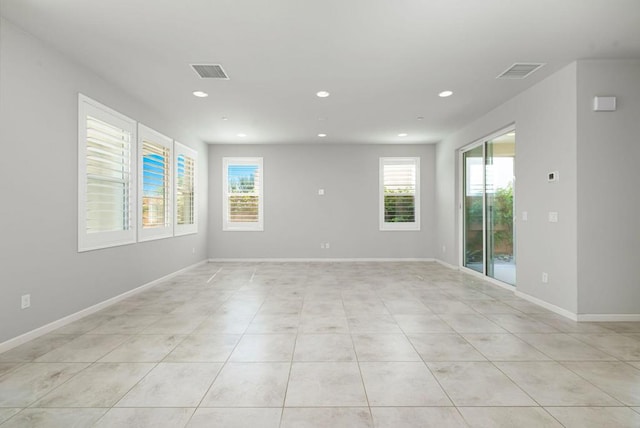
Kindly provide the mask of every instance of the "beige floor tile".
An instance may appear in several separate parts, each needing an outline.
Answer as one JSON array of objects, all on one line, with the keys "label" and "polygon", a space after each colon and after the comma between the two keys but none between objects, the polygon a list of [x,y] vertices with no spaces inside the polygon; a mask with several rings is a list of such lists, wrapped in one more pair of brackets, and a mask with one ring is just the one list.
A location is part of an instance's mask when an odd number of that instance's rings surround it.
[{"label": "beige floor tile", "polygon": [[603,327],[618,333],[640,333],[640,322],[602,322],[597,324]]},{"label": "beige floor tile", "polygon": [[297,362],[292,364],[285,406],[290,407],[321,407],[344,406],[367,406],[367,402],[361,376],[357,363],[347,362],[331,362],[315,363]]},{"label": "beige floor tile", "polygon": [[331,316],[309,315],[302,315],[299,327],[299,332],[304,333],[349,333],[349,327],[346,316]]},{"label": "beige floor tile", "polygon": [[290,363],[227,363],[222,370],[201,403],[201,407],[282,407],[283,405],[290,367]]},{"label": "beige floor tile", "polygon": [[495,365],[538,402],[541,406],[614,406],[621,405],[618,401],[603,392],[568,369],[556,362],[497,362]]},{"label": "beige floor tile", "polygon": [[279,428],[282,410],[278,408],[198,408],[187,426],[189,428],[208,428],[213,427],[236,428],[247,428],[251,427],[272,428]]},{"label": "beige floor tile", "polygon": [[427,306],[433,313],[438,314],[477,314],[477,312],[470,306],[453,298],[449,300],[429,301],[425,302]]},{"label": "beige floor tile", "polygon": [[463,334],[464,338],[487,358],[491,361],[526,361],[549,360],[551,359],[539,351],[519,338],[511,334]]},{"label": "beige floor tile", "polygon": [[423,363],[403,362],[387,362],[385,363],[359,363],[370,406],[448,406],[453,405],[431,373]]},{"label": "beige floor tile", "polygon": [[430,362],[443,361],[485,361],[486,359],[472,346],[461,336],[457,334],[409,334],[408,337],[411,342],[424,361]]},{"label": "beige floor tile", "polygon": [[185,426],[193,414],[195,409],[191,408],[112,408],[101,418],[95,426],[95,428],[131,427],[168,428],[180,428]]},{"label": "beige floor tile", "polygon": [[613,333],[615,334],[572,334],[573,337],[619,359],[631,361],[636,360],[640,360],[640,340],[630,337]]},{"label": "beige floor tile", "polygon": [[467,426],[462,418],[456,409],[452,407],[371,407],[375,428],[463,428]]},{"label": "beige floor tile", "polygon": [[498,301],[487,301],[480,300],[476,301],[469,301],[465,302],[469,307],[482,314],[522,314],[522,312],[510,306]]},{"label": "beige floor tile", "polygon": [[185,339],[170,352],[164,359],[165,362],[226,362],[239,341],[242,336],[239,335],[207,334],[192,334]]},{"label": "beige floor tile", "polygon": [[237,362],[290,362],[292,358],[296,336],[295,334],[273,334],[253,335],[247,334],[242,337],[231,355],[228,361]]},{"label": "beige floor tile", "polygon": [[300,320],[300,315],[269,315],[259,315],[255,317],[248,327],[246,331],[247,334],[259,334],[282,333],[290,333],[294,334],[297,332]]},{"label": "beige floor tile", "polygon": [[0,363],[9,362],[30,362],[55,349],[67,343],[76,338],[75,335],[49,334],[35,339],[10,350],[0,354]]},{"label": "beige floor tile", "polygon": [[148,335],[144,334],[134,336],[129,339],[99,360],[99,362],[159,362],[181,342],[187,336],[181,335]]},{"label": "beige floor tile", "polygon": [[100,325],[88,333],[94,334],[135,334],[140,333],[153,323],[159,320],[160,316],[156,315],[138,314],[126,314],[117,317]]},{"label": "beige floor tile", "polygon": [[87,367],[88,363],[26,363],[0,379],[0,407],[24,407],[28,406],[57,387],[62,384]]},{"label": "beige floor tile", "polygon": [[487,362],[468,362],[444,363],[428,363],[428,366],[456,406],[537,406],[535,402],[510,379],[506,376],[492,364]]},{"label": "beige floor tile", "polygon": [[377,315],[362,315],[350,316],[348,319],[349,327],[352,334],[363,333],[402,333],[394,318],[390,315],[384,314],[379,314]]},{"label": "beige floor tile", "polygon": [[545,409],[563,424],[565,428],[621,428],[636,427],[640,426],[640,414],[636,413],[631,409],[623,407],[548,407]]},{"label": "beige floor tile", "polygon": [[356,356],[351,336],[347,334],[298,334],[293,357],[293,361],[308,362],[321,362],[338,361],[347,362],[356,360]]},{"label": "beige floor tile", "polygon": [[356,352],[359,361],[421,361],[420,357],[412,345],[404,334],[354,334],[352,337]]},{"label": "beige floor tile", "polygon": [[562,425],[541,407],[459,407],[458,409],[468,424],[472,428],[513,428],[517,427],[546,428],[562,428]]},{"label": "beige floor tile", "polygon": [[0,424],[5,421],[7,420],[22,410],[22,408],[0,408]]},{"label": "beige floor tile", "polygon": [[238,316],[225,313],[215,313],[204,320],[192,333],[197,335],[206,334],[243,334],[246,330],[253,319],[253,315]]},{"label": "beige floor tile", "polygon": [[223,364],[217,363],[160,363],[141,381],[134,387],[117,403],[116,407],[197,407],[215,378]]},{"label": "beige floor tile", "polygon": [[155,366],[151,363],[95,363],[74,377],[45,396],[33,405],[36,407],[111,407],[120,399]]},{"label": "beige floor tile", "polygon": [[540,334],[518,333],[517,336],[545,354],[555,360],[562,361],[614,360],[616,358],[574,338],[567,334]]},{"label": "beige floor tile", "polygon": [[412,314],[410,315],[394,315],[395,320],[405,334],[418,333],[454,333],[454,330],[437,315],[418,315]]},{"label": "beige floor tile", "polygon": [[559,331],[552,326],[536,320],[524,314],[485,314],[486,317],[509,332],[514,333],[559,333]]},{"label": "beige floor tile", "polygon": [[0,363],[0,377],[1,377],[5,374],[10,372],[18,367],[24,363],[16,362],[8,362],[6,363]]},{"label": "beige floor tile", "polygon": [[105,413],[107,409],[80,409],[72,408],[50,409],[31,408],[25,409],[2,425],[3,428],[22,428],[26,427],[33,428],[49,428],[72,427],[86,427],[91,426]]},{"label": "beige floor tile", "polygon": [[190,334],[208,317],[202,316],[198,316],[188,313],[184,313],[177,315],[167,315],[160,318],[147,327],[142,332],[142,334]]},{"label": "beige floor tile", "polygon": [[130,336],[122,335],[101,335],[85,334],[43,355],[36,360],[38,362],[94,362],[103,357],[131,337]]},{"label": "beige floor tile", "polygon": [[621,362],[568,362],[563,365],[626,405],[631,406],[640,406],[640,370]]},{"label": "beige floor tile", "polygon": [[337,428],[372,428],[373,426],[369,409],[366,407],[350,407],[306,408],[290,408],[288,407],[284,409],[281,428],[324,428],[328,427]]},{"label": "beige floor tile", "polygon": [[457,333],[505,333],[508,332],[484,316],[479,314],[467,314],[463,313],[455,314],[448,313],[439,315],[441,319],[451,326]]},{"label": "beige floor tile", "polygon": [[419,300],[414,298],[408,299],[383,299],[383,303],[391,314],[431,314],[433,313],[424,303]]}]

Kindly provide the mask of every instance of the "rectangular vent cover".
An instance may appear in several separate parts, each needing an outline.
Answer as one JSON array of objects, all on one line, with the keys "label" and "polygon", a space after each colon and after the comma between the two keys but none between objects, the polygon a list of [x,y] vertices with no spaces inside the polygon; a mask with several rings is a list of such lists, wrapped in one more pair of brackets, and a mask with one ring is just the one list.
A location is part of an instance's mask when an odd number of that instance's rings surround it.
[{"label": "rectangular vent cover", "polygon": [[191,66],[198,74],[201,78],[206,79],[218,79],[229,80],[228,76],[223,69],[221,65],[217,64],[191,64]]},{"label": "rectangular vent cover", "polygon": [[540,68],[546,64],[542,63],[515,63],[497,77],[499,79],[523,79],[527,77]]}]

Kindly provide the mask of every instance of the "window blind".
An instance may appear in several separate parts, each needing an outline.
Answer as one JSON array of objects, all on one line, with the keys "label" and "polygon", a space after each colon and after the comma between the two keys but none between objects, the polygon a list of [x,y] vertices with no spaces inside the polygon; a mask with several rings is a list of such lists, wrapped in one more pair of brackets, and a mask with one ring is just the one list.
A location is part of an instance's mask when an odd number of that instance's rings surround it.
[{"label": "window blind", "polygon": [[228,179],[229,207],[228,217],[230,223],[255,223],[259,221],[260,171],[258,165],[229,165],[227,173]]}]

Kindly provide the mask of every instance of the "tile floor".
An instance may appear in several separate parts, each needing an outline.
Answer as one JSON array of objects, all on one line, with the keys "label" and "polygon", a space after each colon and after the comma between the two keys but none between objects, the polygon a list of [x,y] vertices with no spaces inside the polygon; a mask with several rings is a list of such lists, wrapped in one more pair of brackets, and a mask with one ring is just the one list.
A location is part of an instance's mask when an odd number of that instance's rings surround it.
[{"label": "tile floor", "polygon": [[518,298],[506,290],[433,263],[209,263],[19,347],[0,355],[0,427],[351,427],[640,427],[640,323],[575,323]]}]

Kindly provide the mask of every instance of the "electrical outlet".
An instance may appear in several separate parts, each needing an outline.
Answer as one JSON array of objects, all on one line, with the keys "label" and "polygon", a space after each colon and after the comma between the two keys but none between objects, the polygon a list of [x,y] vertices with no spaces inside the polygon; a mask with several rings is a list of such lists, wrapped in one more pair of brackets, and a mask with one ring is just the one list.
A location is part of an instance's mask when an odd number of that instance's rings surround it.
[{"label": "electrical outlet", "polygon": [[328,249],[330,248],[330,243],[326,242],[328,243],[325,243],[325,248]]},{"label": "electrical outlet", "polygon": [[25,309],[30,307],[30,294],[26,294],[21,296],[21,309]]},{"label": "electrical outlet", "polygon": [[321,243],[320,246],[321,249],[325,249],[325,244],[323,243]]},{"label": "electrical outlet", "polygon": [[523,211],[522,214],[522,219],[523,221],[527,221],[528,219],[528,213],[527,211]]},{"label": "electrical outlet", "polygon": [[555,223],[558,222],[558,212],[549,212],[548,215],[548,221],[551,222]]},{"label": "electrical outlet", "polygon": [[192,254],[195,254],[195,248],[192,248]]},{"label": "electrical outlet", "polygon": [[548,274],[545,272],[543,272],[542,275],[542,283],[548,283]]},{"label": "electrical outlet", "polygon": [[445,253],[446,251],[446,247],[444,244],[442,247],[442,252]]}]

